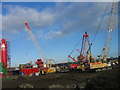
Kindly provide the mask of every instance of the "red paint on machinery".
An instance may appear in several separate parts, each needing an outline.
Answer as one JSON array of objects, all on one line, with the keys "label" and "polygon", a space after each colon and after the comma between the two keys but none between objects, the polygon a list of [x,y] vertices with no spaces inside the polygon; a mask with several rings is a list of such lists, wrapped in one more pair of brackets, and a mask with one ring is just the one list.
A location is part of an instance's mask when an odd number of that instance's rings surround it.
[{"label": "red paint on machinery", "polygon": [[68,66],[71,68],[75,68],[80,65],[78,64],[72,64]]},{"label": "red paint on machinery", "polygon": [[0,51],[1,55],[1,61],[0,62],[2,62],[3,63],[5,68],[8,68],[7,62],[8,64],[7,60],[8,61],[7,48],[7,43],[6,39],[2,39],[0,44],[1,52]]},{"label": "red paint on machinery", "polygon": [[36,74],[34,73],[39,72],[39,69],[38,68],[31,68],[27,69],[22,69],[19,71],[24,73],[24,75],[30,75],[28,74],[33,73]]}]

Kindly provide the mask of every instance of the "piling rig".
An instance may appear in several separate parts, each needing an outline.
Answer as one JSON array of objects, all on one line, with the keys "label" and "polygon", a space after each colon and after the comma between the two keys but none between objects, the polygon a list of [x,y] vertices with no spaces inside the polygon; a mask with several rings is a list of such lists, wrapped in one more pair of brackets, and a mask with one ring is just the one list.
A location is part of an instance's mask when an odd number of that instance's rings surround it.
[{"label": "piling rig", "polygon": [[[105,39],[106,40],[104,46],[104,47],[100,55],[99,56],[99,61],[95,61],[97,60],[92,56],[91,51],[92,42],[91,44],[89,40],[89,36],[86,31],[84,35],[83,34],[82,43],[81,50],[79,56],[78,55],[77,59],[76,61],[72,56],[71,58],[71,55],[73,51],[67,56],[70,58],[75,62],[77,63],[76,67],[74,68],[85,70],[94,70],[98,71],[96,70],[101,70],[109,68],[111,68],[111,66],[110,61],[109,63],[107,59],[110,48],[111,43],[112,41],[112,37],[115,26],[115,16],[117,3],[115,2],[113,2],[112,5],[112,9],[111,9],[109,21],[108,28]],[[98,29],[100,26],[99,24]]]}]

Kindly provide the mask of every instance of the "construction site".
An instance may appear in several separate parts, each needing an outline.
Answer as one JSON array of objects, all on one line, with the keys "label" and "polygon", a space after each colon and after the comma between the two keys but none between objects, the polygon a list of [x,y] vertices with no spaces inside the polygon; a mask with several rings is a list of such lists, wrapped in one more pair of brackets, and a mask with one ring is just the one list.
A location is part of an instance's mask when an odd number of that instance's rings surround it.
[{"label": "construction site", "polygon": [[[106,31],[105,36],[104,34],[105,38],[104,46],[97,58],[93,56],[93,52],[91,51],[95,48],[93,46],[92,48],[93,42],[101,26],[103,19],[104,18],[101,19],[97,29],[93,38],[91,38],[91,36],[88,32],[84,32],[83,35],[78,37],[78,38],[82,37],[81,38],[75,46],[67,56],[65,56],[69,59],[62,63],[56,63],[56,61],[53,55],[53,58],[46,58],[38,42],[34,33],[33,34],[33,29],[35,29],[30,26],[29,22],[24,22],[22,23],[25,27],[28,34],[31,39],[31,41],[37,49],[40,56],[40,58],[36,58],[36,60],[34,60],[34,63],[28,61],[28,63],[20,64],[17,66],[12,66],[11,62],[12,58],[11,53],[10,55],[11,50],[9,42],[6,38],[2,38],[0,42],[0,53],[1,57],[0,66],[0,80],[2,84],[2,89],[14,88],[18,89],[19,88],[44,88],[48,89],[59,88],[66,88],[87,89],[94,89],[98,88],[103,89],[112,88],[120,88],[119,82],[119,78],[120,66],[120,56],[116,57],[108,57],[110,52],[113,35],[115,28],[115,16],[117,8],[116,6],[118,3],[116,5],[116,2],[112,2],[112,6],[109,17],[108,28]],[[78,54],[75,56],[74,52]],[[106,12],[106,10],[105,9],[104,16]],[[16,53],[18,52],[17,50]],[[20,58],[23,56],[19,57]]]}]

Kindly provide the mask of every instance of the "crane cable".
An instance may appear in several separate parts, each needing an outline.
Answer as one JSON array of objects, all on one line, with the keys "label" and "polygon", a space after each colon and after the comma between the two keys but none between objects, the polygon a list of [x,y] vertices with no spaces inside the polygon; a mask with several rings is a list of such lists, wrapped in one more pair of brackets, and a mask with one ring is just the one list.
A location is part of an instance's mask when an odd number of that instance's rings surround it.
[{"label": "crane cable", "polygon": [[[97,34],[100,29],[101,23],[102,25],[103,19],[104,17],[102,17],[102,18],[98,26],[93,38],[92,43],[93,43]],[[71,55],[76,47],[77,47],[81,40],[82,39],[80,39],[73,50],[71,52],[69,55]],[[104,16],[106,12],[108,8],[109,4],[107,4],[106,8],[103,14],[103,15]]]},{"label": "crane cable", "polygon": [[92,43],[93,43],[99,30],[100,30],[100,28],[104,19],[104,16],[107,11],[109,4],[110,3],[108,3],[102,16],[102,19],[101,19],[96,31],[93,38]]},{"label": "crane cable", "polygon": [[[115,24],[115,17],[114,15],[114,18],[112,18],[114,14],[115,15],[115,13],[114,10],[116,9],[115,4],[115,2],[113,2],[112,5],[112,7],[109,20],[109,25],[108,29],[109,31],[107,36],[105,37],[108,39],[105,43],[105,49],[107,46],[107,50],[104,51],[104,47],[102,53],[104,52],[104,56],[107,56],[109,52],[110,47],[112,39],[112,34]],[[109,43],[108,41],[109,39]],[[108,45],[109,45],[109,46],[108,47]]]},{"label": "crane cable", "polygon": [[74,49],[73,49],[69,55],[71,55],[80,42],[82,40],[80,39],[77,44],[76,44]]}]

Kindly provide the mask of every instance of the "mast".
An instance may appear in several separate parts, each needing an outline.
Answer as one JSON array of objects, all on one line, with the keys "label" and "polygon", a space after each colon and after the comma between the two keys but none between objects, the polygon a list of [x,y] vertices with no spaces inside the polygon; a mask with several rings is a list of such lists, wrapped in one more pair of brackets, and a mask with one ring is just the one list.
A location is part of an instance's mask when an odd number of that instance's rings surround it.
[{"label": "mast", "polygon": [[115,16],[116,10],[117,6],[116,8],[117,5],[115,4],[118,4],[114,2],[113,1],[112,6],[111,12],[109,20],[108,28],[106,36],[106,39],[103,50],[102,51],[102,55],[101,55],[103,58],[103,62],[106,62],[110,49],[111,44],[112,40],[112,37],[115,26]]},{"label": "mast", "polygon": [[41,48],[40,47],[36,39],[34,33],[33,35],[32,31],[27,22],[24,23],[27,29],[28,33],[30,36],[36,47],[38,51],[40,56],[42,57],[43,61],[47,60],[46,59],[44,56],[44,55]]}]

